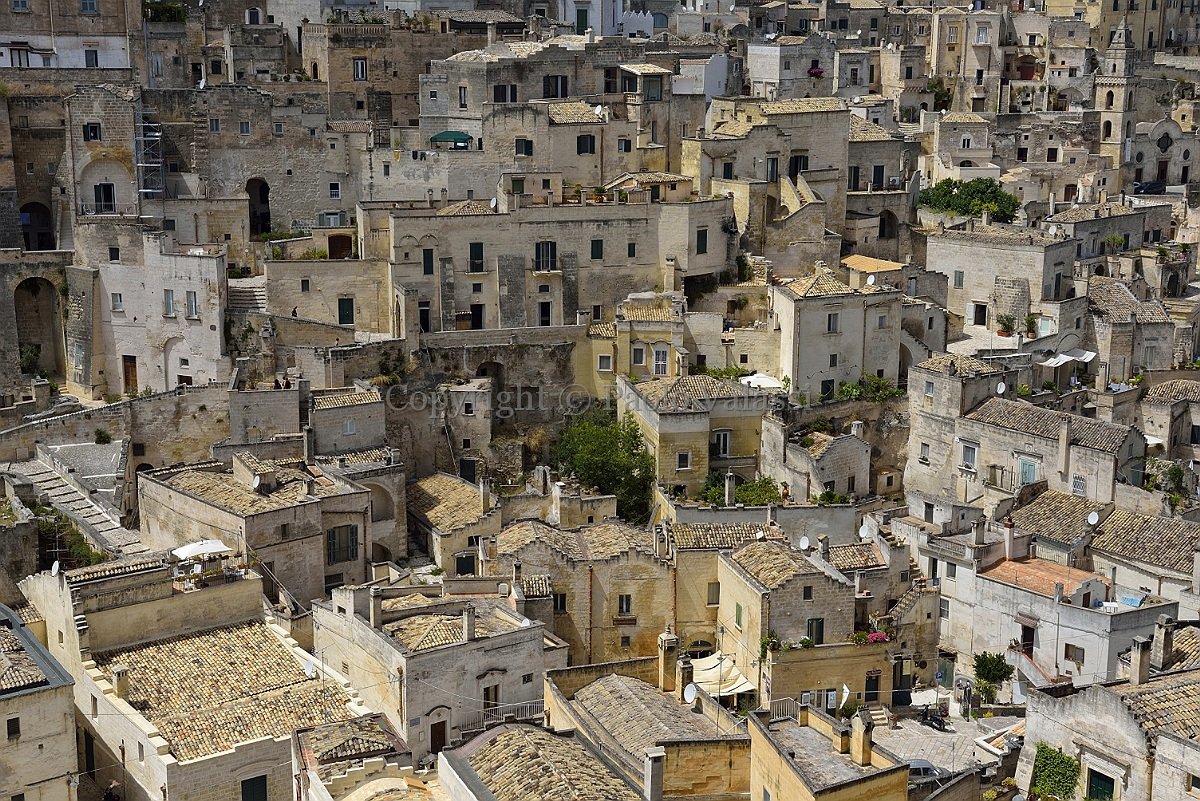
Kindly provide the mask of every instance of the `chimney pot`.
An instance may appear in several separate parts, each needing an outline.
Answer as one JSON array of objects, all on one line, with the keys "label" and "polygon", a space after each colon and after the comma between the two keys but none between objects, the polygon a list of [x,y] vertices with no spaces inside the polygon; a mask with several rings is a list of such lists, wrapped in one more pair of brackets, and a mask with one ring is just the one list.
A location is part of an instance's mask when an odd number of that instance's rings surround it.
[{"label": "chimney pot", "polygon": [[684,699],[684,691],[687,686],[693,683],[694,668],[689,657],[685,655],[676,662],[676,693],[680,703],[686,703]]},{"label": "chimney pot", "polygon": [[472,642],[476,637],[476,610],[469,602],[463,611],[463,637],[465,642]]},{"label": "chimney pot", "polygon": [[127,699],[130,685],[129,672],[129,667],[123,664],[119,664],[112,667],[112,682],[115,693],[120,699]]},{"label": "chimney pot", "polygon": [[1149,678],[1151,655],[1151,641],[1143,636],[1133,637],[1133,646],[1130,657],[1130,674],[1129,681],[1132,686],[1137,686],[1147,683]]},{"label": "chimney pot", "polygon": [[370,588],[370,624],[372,628],[378,628],[382,626],[383,608],[382,588],[376,586]]},{"label": "chimney pot", "polygon": [[734,475],[730,469],[725,476],[724,493],[724,505],[728,507],[735,505],[735,495],[736,485]]},{"label": "chimney pot", "polygon": [[1175,626],[1175,619],[1168,615],[1163,614],[1158,616],[1152,645],[1150,663],[1154,669],[1163,670],[1169,664],[1173,650],[1173,634]]}]

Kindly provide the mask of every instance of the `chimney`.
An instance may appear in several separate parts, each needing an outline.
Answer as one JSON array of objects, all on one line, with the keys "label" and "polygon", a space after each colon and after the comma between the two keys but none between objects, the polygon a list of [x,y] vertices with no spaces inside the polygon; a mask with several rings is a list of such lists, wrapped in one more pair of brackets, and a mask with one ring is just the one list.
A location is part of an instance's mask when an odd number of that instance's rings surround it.
[{"label": "chimney", "polygon": [[463,614],[463,638],[465,642],[472,642],[476,637],[476,609],[469,603],[464,607]]},{"label": "chimney", "polygon": [[1200,593],[1200,544],[1197,545],[1193,553],[1192,588],[1192,593]]},{"label": "chimney", "polygon": [[490,510],[490,483],[489,479],[485,477],[481,477],[479,481],[479,486],[481,498],[481,503],[480,516],[486,516]]},{"label": "chimney", "polygon": [[1064,416],[1060,424],[1058,438],[1058,471],[1061,476],[1066,476],[1069,471],[1070,420]]},{"label": "chimney", "polygon": [[1133,645],[1130,655],[1130,672],[1129,681],[1132,686],[1142,685],[1148,682],[1149,678],[1151,655],[1151,641],[1143,636],[1133,637]]},{"label": "chimney", "polygon": [[590,311],[581,309],[576,311],[576,325],[586,325],[592,321],[592,316]]},{"label": "chimney", "polygon": [[822,534],[817,537],[819,555],[822,560],[828,562],[829,558],[829,544],[828,535]]},{"label": "chimney", "polygon": [[489,21],[487,24],[487,43],[489,46],[496,43],[498,36],[498,23],[495,21]]},{"label": "chimney", "polygon": [[659,745],[645,750],[644,771],[644,797],[646,801],[662,801],[663,795],[665,749]]},{"label": "chimney", "polygon": [[383,607],[382,588],[376,586],[370,588],[370,624],[373,629],[380,628],[383,622]]},{"label": "chimney", "polygon": [[735,505],[735,482],[734,475],[730,469],[725,476],[724,493],[724,506],[731,507]]},{"label": "chimney", "polygon": [[991,224],[991,210],[984,209],[981,215],[981,224],[986,226]]},{"label": "chimney", "polygon": [[871,765],[873,746],[873,733],[874,723],[870,718],[867,712],[864,708],[852,718],[851,725],[850,758],[857,765],[866,767]]},{"label": "chimney", "polygon": [[1054,603],[1057,605],[1063,602],[1065,586],[1062,582],[1054,584]]},{"label": "chimney", "polygon": [[865,426],[863,422],[857,420],[851,422],[850,428],[852,437],[853,436],[860,439],[864,439],[864,434]]},{"label": "chimney", "polygon": [[112,665],[112,683],[117,697],[123,699],[127,699],[129,690],[130,679],[129,678],[129,666],[122,664]]},{"label": "chimney", "polygon": [[590,27],[585,30],[584,36],[585,36],[586,43],[595,43],[596,39],[594,29]]},{"label": "chimney", "polygon": [[1054,192],[1049,193],[1049,206],[1048,204],[1049,212],[1049,216],[1055,215],[1056,205],[1056,196]]},{"label": "chimney", "polygon": [[1014,529],[1015,525],[1010,516],[1005,519],[1003,524],[1004,532],[1004,556],[1005,560],[1010,560],[1014,559],[1015,539]]},{"label": "chimney", "polygon": [[976,546],[981,546],[985,544],[985,540],[987,519],[984,515],[974,521],[972,532],[972,544]]},{"label": "chimney", "polygon": [[1107,202],[1108,198],[1107,190],[1102,189],[1099,193],[1099,203],[1103,204]]},{"label": "chimney", "polygon": [[303,456],[305,464],[315,464],[315,432],[311,425],[305,425],[303,432]]},{"label": "chimney", "polygon": [[1157,619],[1151,652],[1150,665],[1157,670],[1163,670],[1169,662],[1173,649],[1173,634],[1175,626],[1175,620],[1167,614],[1160,614]]},{"label": "chimney", "polygon": [[676,681],[675,692],[677,697],[681,703],[685,703],[683,695],[686,687],[693,682],[694,669],[690,659],[686,654],[676,662]]},{"label": "chimney", "polygon": [[520,584],[522,575],[522,565],[520,561],[514,561],[512,569],[512,583],[514,588]]},{"label": "chimney", "polygon": [[448,203],[448,189],[444,187],[440,191],[441,196],[441,200],[438,208],[445,208]]},{"label": "chimney", "polygon": [[659,677],[658,681],[659,689],[664,692],[675,692],[676,671],[674,668],[679,641],[678,637],[672,633],[668,625],[668,629],[658,636],[658,667]]},{"label": "chimney", "polygon": [[854,571],[854,592],[856,597],[860,597],[862,594],[862,571]]},{"label": "chimney", "polygon": [[311,497],[316,497],[316,488],[315,479],[311,477],[306,479],[306,494]]}]

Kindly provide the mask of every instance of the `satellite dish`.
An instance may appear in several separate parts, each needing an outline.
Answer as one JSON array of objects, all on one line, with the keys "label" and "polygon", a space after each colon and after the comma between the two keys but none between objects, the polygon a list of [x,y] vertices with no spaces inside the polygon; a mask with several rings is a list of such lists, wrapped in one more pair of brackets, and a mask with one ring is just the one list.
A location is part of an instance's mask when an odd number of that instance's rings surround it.
[{"label": "satellite dish", "polygon": [[999,395],[1003,395],[1006,391],[1007,387],[1005,382],[999,381],[996,387],[996,393]]},{"label": "satellite dish", "polygon": [[1099,521],[1099,516],[1097,511],[1093,511],[1087,516],[1087,521],[1088,525],[1095,526]]},{"label": "satellite dish", "polygon": [[603,109],[602,105],[596,105],[593,110],[596,115],[601,115],[603,110]]},{"label": "satellite dish", "polygon": [[873,286],[876,282],[876,275],[871,275],[867,277],[866,284],[869,286]]},{"label": "satellite dish", "polygon": [[55,577],[59,574],[60,570],[60,562],[56,560],[53,563],[50,570],[51,576]]},{"label": "satellite dish", "polygon": [[498,207],[498,198],[492,197],[489,203],[490,208],[494,210]]},{"label": "satellite dish", "polygon": [[862,33],[862,30],[860,29],[859,28],[856,32],[856,37],[861,37]]},{"label": "satellite dish", "polygon": [[860,538],[865,540],[869,538],[870,531],[868,525],[864,522],[860,527],[858,531]]},{"label": "satellite dish", "polygon": [[799,544],[800,550],[805,551],[810,547],[810,540],[806,535],[801,537]]},{"label": "satellite dish", "polygon": [[690,704],[694,702],[697,696],[697,688],[694,683],[690,683],[684,688],[683,697],[685,703]]},{"label": "satellite dish", "polygon": [[252,479],[252,489],[256,490],[256,491],[260,489],[262,484],[262,476],[255,474]]},{"label": "satellite dish", "polygon": [[307,677],[311,679],[316,675],[316,668],[315,664],[311,658],[306,662],[304,670]]},{"label": "satellite dish", "polygon": [[520,624],[520,628],[529,628],[531,625],[531,621],[527,618],[523,618]]}]

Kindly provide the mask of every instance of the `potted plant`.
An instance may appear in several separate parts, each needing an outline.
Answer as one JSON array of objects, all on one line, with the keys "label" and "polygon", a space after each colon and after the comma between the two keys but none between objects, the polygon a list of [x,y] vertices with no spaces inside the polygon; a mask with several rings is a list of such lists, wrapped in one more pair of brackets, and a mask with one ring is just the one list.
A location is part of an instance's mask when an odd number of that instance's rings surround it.
[{"label": "potted plant", "polygon": [[1008,337],[1012,335],[1015,329],[1016,319],[1012,314],[1000,314],[997,318],[999,327],[998,334],[1003,337]]},{"label": "potted plant", "polygon": [[818,66],[814,66],[809,68],[807,72],[808,75],[813,78],[820,78],[824,75],[824,69]]},{"label": "potted plant", "polygon": [[1025,314],[1023,321],[1025,334],[1031,337],[1036,337],[1038,326],[1038,316],[1032,313]]}]

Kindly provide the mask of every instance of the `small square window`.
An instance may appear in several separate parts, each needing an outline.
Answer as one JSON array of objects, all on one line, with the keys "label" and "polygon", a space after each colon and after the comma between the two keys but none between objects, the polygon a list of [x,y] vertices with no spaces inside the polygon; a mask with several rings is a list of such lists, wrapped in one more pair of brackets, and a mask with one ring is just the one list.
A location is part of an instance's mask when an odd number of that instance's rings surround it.
[{"label": "small square window", "polygon": [[813,585],[804,585],[802,589],[802,594],[803,600],[813,600]]},{"label": "small square window", "polygon": [[739,354],[739,364],[748,364],[748,354],[744,353]]},{"label": "small square window", "polygon": [[111,293],[110,297],[111,299],[111,311],[122,311],[124,310],[122,293]]},{"label": "small square window", "polygon": [[473,283],[471,292],[477,294],[482,293],[483,289],[483,283]]},{"label": "small square window", "polygon": [[645,364],[645,349],[641,346],[634,346],[631,351],[632,357],[632,364],[636,366],[641,366]]},{"label": "small square window", "polygon": [[691,455],[690,451],[682,451],[677,453],[677,470],[687,470],[691,468]]},{"label": "small square window", "polygon": [[329,182],[329,195],[330,199],[341,199],[340,182]]},{"label": "small square window", "polygon": [[209,118],[209,133],[220,133],[220,122],[219,118]]},{"label": "small square window", "polygon": [[926,381],[924,388],[924,395],[928,397],[933,397],[934,393],[934,383],[931,381]]},{"label": "small square window", "polygon": [[251,132],[250,122],[244,120],[239,122],[239,135],[244,136],[249,136]]},{"label": "small square window", "polygon": [[163,231],[176,231],[176,220],[169,218],[165,218],[163,221]]},{"label": "small square window", "polygon": [[109,261],[112,262],[116,262],[120,260],[120,247],[108,247]]},{"label": "small square window", "polygon": [[300,290],[302,293],[306,293],[310,292],[311,286],[310,279],[304,278],[300,282]]},{"label": "small square window", "polygon": [[602,354],[598,356],[598,363],[597,368],[598,370],[608,372],[612,370],[612,354]]},{"label": "small square window", "polygon": [[462,438],[462,450],[469,450],[472,445],[472,440],[469,438]]},{"label": "small square window", "polygon": [[533,681],[534,674],[530,673],[522,674],[522,684],[531,684]]},{"label": "small square window", "polygon": [[463,405],[463,414],[466,416],[473,416],[474,412],[473,403],[469,402],[465,402]]},{"label": "small square window", "polygon": [[620,648],[627,649],[631,647],[631,638],[627,635],[623,635],[620,639]]},{"label": "small square window", "polygon": [[273,132],[274,136],[280,137],[284,135],[284,123],[280,122],[275,122],[273,125]]}]

